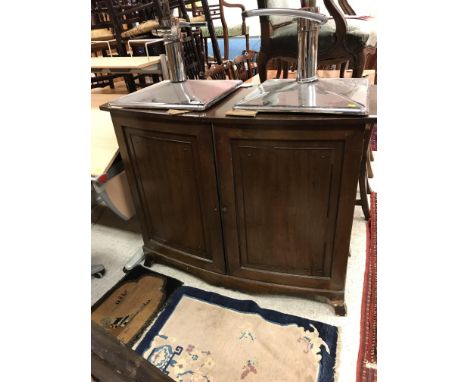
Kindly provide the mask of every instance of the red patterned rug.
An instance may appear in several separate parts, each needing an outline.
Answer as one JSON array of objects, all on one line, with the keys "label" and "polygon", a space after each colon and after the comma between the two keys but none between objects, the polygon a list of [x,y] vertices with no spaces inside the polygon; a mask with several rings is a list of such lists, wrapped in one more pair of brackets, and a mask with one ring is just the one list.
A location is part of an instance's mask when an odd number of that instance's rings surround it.
[{"label": "red patterned rug", "polygon": [[373,151],[377,151],[377,125],[376,123],[372,131],[370,143],[372,152]]},{"label": "red patterned rug", "polygon": [[367,227],[367,249],[366,268],[364,278],[363,293],[361,313],[361,322],[360,345],[357,366],[357,382],[373,382],[377,381],[377,193],[371,193],[371,200],[370,217]]}]

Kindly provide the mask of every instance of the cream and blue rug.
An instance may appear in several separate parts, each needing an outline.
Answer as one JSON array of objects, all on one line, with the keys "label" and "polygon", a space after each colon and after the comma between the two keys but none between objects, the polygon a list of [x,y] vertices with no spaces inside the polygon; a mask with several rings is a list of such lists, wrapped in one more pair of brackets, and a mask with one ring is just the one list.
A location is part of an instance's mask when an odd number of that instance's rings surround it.
[{"label": "cream and blue rug", "polygon": [[190,287],[179,287],[168,301],[164,309],[146,334],[135,348],[136,352],[155,365],[175,381],[182,382],[227,382],[231,381],[300,382],[333,382],[338,333],[337,327],[299,317],[261,308],[255,302],[248,300],[237,300],[213,293]]}]

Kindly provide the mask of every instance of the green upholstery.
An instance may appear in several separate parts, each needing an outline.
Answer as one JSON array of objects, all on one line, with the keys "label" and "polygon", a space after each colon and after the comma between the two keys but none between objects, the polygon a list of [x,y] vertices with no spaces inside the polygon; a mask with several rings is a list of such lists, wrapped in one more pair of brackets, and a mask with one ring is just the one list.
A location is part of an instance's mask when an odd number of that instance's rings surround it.
[{"label": "green upholstery", "polygon": [[[296,57],[298,48],[297,43],[297,26],[296,21],[292,23],[275,28],[271,36],[271,40],[270,51],[273,52],[272,56],[276,54],[285,56]],[[346,36],[345,43],[348,48],[353,51],[357,51],[362,50],[369,38],[369,33],[362,31],[358,25],[348,23],[348,32]],[[336,40],[335,31],[335,23],[333,20],[329,20],[326,24],[322,25],[320,29],[318,47],[319,45],[319,51],[325,51],[333,46]]]},{"label": "green upholstery", "polygon": [[[228,27],[228,36],[230,37],[241,36],[243,35],[242,30],[242,24],[238,24],[238,25]],[[221,26],[214,26],[216,38],[217,37],[223,37],[224,35],[223,27]],[[208,27],[201,27],[202,35],[205,39],[210,37],[208,29]],[[249,28],[250,27],[246,26],[246,33],[249,34]]]}]

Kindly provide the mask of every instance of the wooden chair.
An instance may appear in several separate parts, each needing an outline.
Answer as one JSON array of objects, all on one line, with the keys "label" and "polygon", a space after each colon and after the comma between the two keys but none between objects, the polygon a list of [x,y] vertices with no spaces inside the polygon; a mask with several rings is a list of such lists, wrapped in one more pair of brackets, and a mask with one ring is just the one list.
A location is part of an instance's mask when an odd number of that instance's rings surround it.
[{"label": "wooden chair", "polygon": [[[364,62],[366,42],[369,38],[369,34],[362,31],[359,27],[348,24],[343,13],[333,0],[323,0],[324,5],[333,19],[320,27],[318,48],[318,65],[339,65],[343,76],[345,66],[348,61],[353,72],[353,77],[361,77],[364,69]],[[258,63],[260,78],[262,82],[266,80],[268,62],[273,59],[280,59],[282,70],[287,71],[289,64],[297,62],[297,22],[288,17],[278,16],[261,16],[260,20],[261,28],[261,48],[259,54]],[[281,0],[257,0],[258,8],[272,8],[291,7],[300,8],[302,4],[299,0],[295,1]],[[351,8],[345,0],[338,1],[350,12]],[[320,12],[325,12],[321,7]]]},{"label": "wooden chair", "polygon": [[[115,51],[117,56],[128,56],[124,32],[145,21],[156,16],[157,3],[152,0],[91,0],[91,37],[93,41],[101,41],[107,43],[110,51]],[[112,76],[114,77],[124,77],[129,92],[134,87],[130,84],[135,84],[135,79],[138,79],[138,84],[142,87],[146,86],[145,76],[135,76],[130,74],[126,75]],[[92,77],[92,86],[101,86],[106,82],[100,81],[95,85]],[[96,75],[94,78],[107,76],[111,79],[111,75]],[[104,49],[101,50],[103,56],[107,56],[107,51]],[[99,48],[98,44],[94,43],[91,48]],[[113,82],[109,84],[113,87]]]},{"label": "wooden chair", "polygon": [[360,167],[359,182],[359,199],[357,199],[355,204],[361,206],[365,219],[369,221],[370,215],[370,210],[368,198],[372,191],[369,184],[369,179],[370,175],[368,166],[370,163],[370,140],[372,135],[373,129],[375,129],[376,125],[372,125],[369,129],[366,130],[364,137],[364,142],[361,161]]},{"label": "wooden chair", "polygon": [[[133,55],[158,55],[165,50],[161,43],[159,47],[144,47],[149,38],[155,38],[151,31],[159,27],[158,21],[162,16],[161,4],[159,0],[92,0],[92,7],[95,15],[108,15],[100,18],[107,21],[106,27],[110,30],[115,41],[114,45],[119,56],[128,56],[127,44],[130,40],[133,42],[130,48]],[[187,72],[190,78],[199,78],[204,72],[203,45],[201,37],[197,38],[190,28],[184,28],[183,42],[185,55],[184,59]],[[170,9],[178,12],[178,17],[190,21],[185,5],[189,0],[169,0]],[[128,88],[128,82],[138,78],[138,86],[143,87],[147,85],[145,75],[139,75],[130,81],[127,74],[126,79]],[[153,82],[157,82],[159,78],[152,77]],[[140,46],[137,41],[141,41]]]},{"label": "wooden chair", "polygon": [[[201,29],[205,45],[205,56],[208,57],[207,38],[211,38],[212,42],[216,41],[216,48],[214,44],[213,45],[214,60],[219,64],[221,63],[221,59],[217,42],[218,37],[223,38],[224,48],[224,54],[223,58],[225,61],[229,60],[229,38],[232,37],[245,36],[246,51],[250,49],[249,40],[249,29],[242,14],[245,8],[242,4],[233,4],[223,0],[216,1],[206,5],[201,1],[191,0],[190,5],[188,8],[194,16],[204,16],[207,22],[208,20],[208,15],[211,23],[216,20],[220,20],[221,25],[213,25],[213,32],[210,28],[210,24],[206,27],[202,27]],[[225,19],[224,12],[224,7],[235,8],[239,8],[242,20],[240,24],[228,25]]]},{"label": "wooden chair", "polygon": [[[374,38],[369,38],[364,47],[363,56],[364,54],[364,62],[363,66],[365,70],[366,69],[375,70],[374,84],[377,84],[377,44],[375,30],[369,30],[363,33],[375,34]],[[338,0],[338,2],[345,15],[356,16],[356,12],[354,10],[350,5],[347,0]],[[352,30],[362,30],[363,24],[361,20],[355,19],[348,20],[348,26],[351,26]],[[343,73],[346,68],[346,64],[342,64],[340,68],[340,76],[343,77]]]},{"label": "wooden chair", "polygon": [[110,41],[114,39],[113,24],[109,14],[107,10],[107,5],[101,0],[91,0],[91,41]]},{"label": "wooden chair", "polygon": [[208,70],[206,70],[203,77],[208,80],[217,80],[234,79],[232,62],[228,61],[227,62],[220,64],[212,64]]},{"label": "wooden chair", "polygon": [[[91,75],[91,88],[100,88],[109,86],[112,90],[115,88],[114,84],[114,80],[115,80],[122,75],[99,73],[95,73]],[[91,41],[91,56],[98,57],[100,56],[105,57],[112,56],[112,48],[110,43],[106,41]]]},{"label": "wooden chair", "polygon": [[[114,37],[113,30],[113,25],[104,3],[101,1],[91,0],[91,55],[96,57],[100,56],[105,57],[112,56],[116,49],[117,42]],[[91,88],[107,87],[114,88],[114,80],[123,76],[112,74],[98,73],[91,75]]]},{"label": "wooden chair", "polygon": [[195,35],[184,37],[182,41],[183,49],[183,59],[186,73],[189,79],[204,79],[204,74],[205,66],[202,58],[200,54],[199,48],[202,44],[200,35],[193,34]]},{"label": "wooden chair", "polygon": [[253,51],[245,51],[244,54],[236,56],[232,62],[233,74],[233,78],[245,81],[251,78],[256,75],[257,69],[255,60],[256,58],[257,52]]}]

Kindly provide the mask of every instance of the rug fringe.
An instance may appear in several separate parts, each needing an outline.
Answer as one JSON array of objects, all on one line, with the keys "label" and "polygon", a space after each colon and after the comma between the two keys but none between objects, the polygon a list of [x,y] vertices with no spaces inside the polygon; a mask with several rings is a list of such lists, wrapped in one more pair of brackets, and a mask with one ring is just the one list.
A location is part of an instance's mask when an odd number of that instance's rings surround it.
[{"label": "rug fringe", "polygon": [[368,362],[366,362],[365,365],[366,368],[377,370],[377,364]]},{"label": "rug fringe", "polygon": [[341,354],[343,347],[342,337],[341,334],[342,328],[339,326],[337,326],[337,335],[338,333],[337,340],[337,345],[336,352],[335,365],[333,370],[334,372],[334,379],[335,381],[339,381],[339,373],[341,361]]}]

